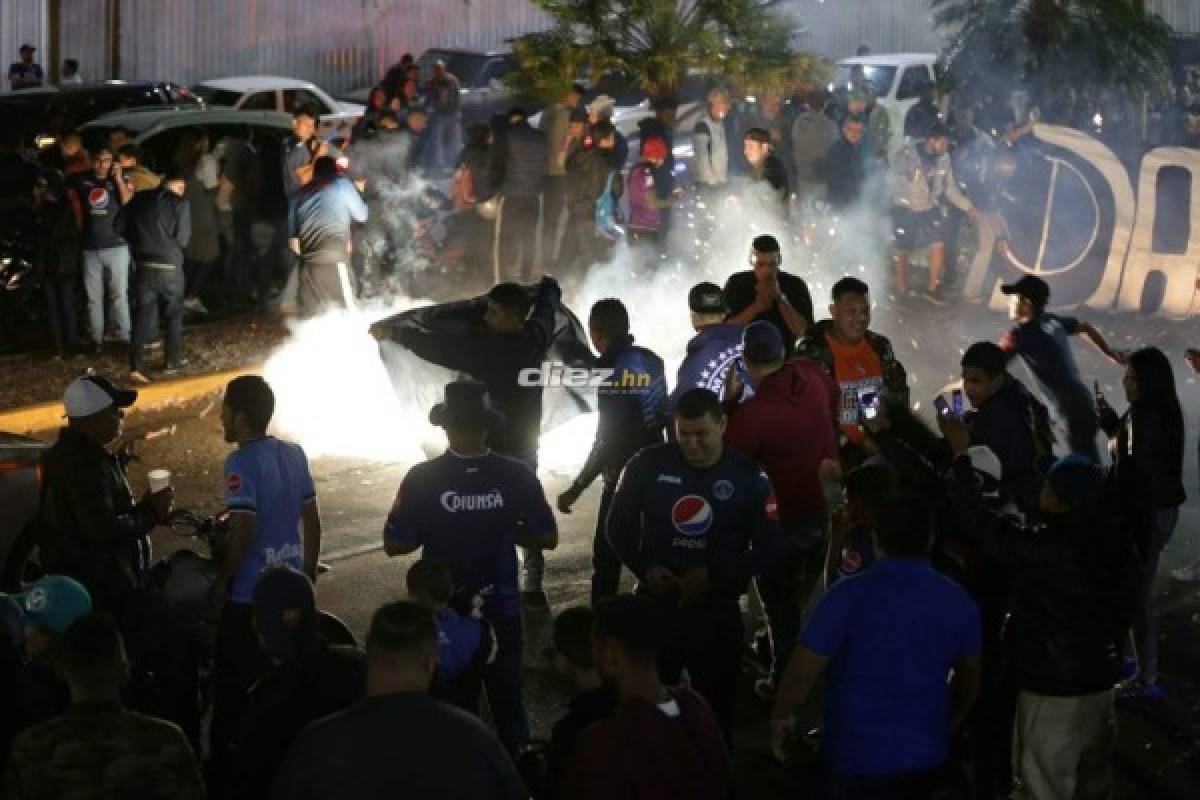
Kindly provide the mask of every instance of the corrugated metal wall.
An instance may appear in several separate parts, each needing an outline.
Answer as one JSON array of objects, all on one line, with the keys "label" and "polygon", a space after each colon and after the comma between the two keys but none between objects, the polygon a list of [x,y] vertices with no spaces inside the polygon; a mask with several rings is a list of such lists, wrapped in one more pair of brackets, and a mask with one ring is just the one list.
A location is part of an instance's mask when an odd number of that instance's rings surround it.
[{"label": "corrugated metal wall", "polygon": [[[216,77],[247,74],[274,74],[311,80],[334,92],[372,84],[404,51],[419,55],[425,48],[446,45],[477,48],[501,45],[506,37],[547,27],[547,18],[528,0],[121,0],[121,79],[170,79],[189,84]],[[80,57],[86,64],[104,64],[103,0],[67,0],[64,17],[63,53]]]},{"label": "corrugated metal wall", "polygon": [[20,46],[27,43],[39,48],[37,58],[41,64],[44,56],[42,51],[46,45],[43,35],[43,0],[0,0],[0,65],[3,73],[0,77],[0,91],[7,91],[9,87],[6,78],[9,64],[18,60],[19,56],[18,51]]},{"label": "corrugated metal wall", "polygon": [[[936,52],[942,47],[942,39],[933,29],[929,0],[790,0],[789,7],[807,30],[800,42],[802,48],[835,59],[853,56],[859,46],[865,44],[875,53],[906,52]],[[1149,0],[1146,7],[1160,14],[1178,33],[1200,33],[1200,0]]]}]

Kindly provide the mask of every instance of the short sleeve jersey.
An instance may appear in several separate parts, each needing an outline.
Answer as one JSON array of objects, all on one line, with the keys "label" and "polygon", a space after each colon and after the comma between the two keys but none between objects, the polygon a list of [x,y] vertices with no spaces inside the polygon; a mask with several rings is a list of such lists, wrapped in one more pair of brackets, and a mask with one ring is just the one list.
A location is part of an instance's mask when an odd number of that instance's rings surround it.
[{"label": "short sleeve jersey", "polygon": [[[756,298],[757,280],[752,269],[733,274],[727,281],[723,291],[725,301],[730,315],[737,315],[751,305]],[[813,313],[811,297],[806,283],[800,277],[780,270],[778,278],[781,292],[787,298],[788,302],[806,321],[809,326],[813,325]],[[794,343],[798,337],[790,330],[778,308],[774,308],[769,311],[756,317],[754,321],[768,321],[780,330],[789,356],[794,350]]]},{"label": "short sleeve jersey", "polygon": [[383,533],[388,540],[422,547],[424,557],[447,564],[457,589],[478,593],[483,599],[485,617],[508,618],[520,615],[515,541],[520,525],[537,532],[556,531],[555,518],[536,475],[525,463],[493,453],[466,458],[450,452],[412,468],[402,481]]},{"label": "short sleeve jersey", "polygon": [[303,551],[300,523],[304,504],[316,497],[315,489],[305,453],[299,445],[267,437],[241,446],[227,457],[224,470],[226,506],[232,511],[255,513],[255,537],[231,583],[230,600],[240,603],[251,603],[257,578],[265,569],[276,566],[303,567]]},{"label": "short sleeve jersey", "polygon": [[836,776],[874,776],[936,767],[947,760],[951,710],[948,674],[957,659],[978,656],[981,648],[979,609],[962,588],[933,569],[927,560],[889,558],[880,560],[862,574],[841,579],[828,590],[815,607],[799,640],[802,646],[831,660],[827,670],[822,755]]},{"label": "short sleeve jersey", "polygon": [[874,391],[877,395],[883,388],[883,370],[879,357],[866,338],[855,345],[842,344],[830,333],[826,333],[826,339],[833,357],[835,380],[841,394],[839,421],[843,432],[850,441],[861,444],[864,437],[859,427],[861,407],[860,392]]},{"label": "short sleeve jersey", "polygon": [[1069,336],[1078,334],[1080,327],[1078,319],[1043,312],[1034,318],[1012,328],[1001,340],[1000,347],[1007,352],[1022,356],[1037,379],[1056,400],[1087,391],[1081,381],[1078,369],[1069,344]]},{"label": "short sleeve jersey", "polygon": [[120,199],[116,182],[111,178],[97,178],[93,172],[77,173],[69,179],[68,186],[80,208],[83,230],[82,246],[84,250],[99,250],[124,246],[125,242],[117,228],[116,220],[120,207]]}]

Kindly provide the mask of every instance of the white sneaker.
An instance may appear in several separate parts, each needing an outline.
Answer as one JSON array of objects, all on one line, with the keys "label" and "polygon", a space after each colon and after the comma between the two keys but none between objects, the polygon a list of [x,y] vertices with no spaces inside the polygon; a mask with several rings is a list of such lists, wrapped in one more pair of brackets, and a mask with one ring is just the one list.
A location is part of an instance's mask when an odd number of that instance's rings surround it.
[{"label": "white sneaker", "polygon": [[198,297],[187,297],[184,302],[184,308],[187,310],[206,315],[209,313],[206,307]]},{"label": "white sneaker", "polygon": [[1196,582],[1200,581],[1200,558],[1190,564],[1171,571],[1171,576],[1176,580],[1183,582]]}]

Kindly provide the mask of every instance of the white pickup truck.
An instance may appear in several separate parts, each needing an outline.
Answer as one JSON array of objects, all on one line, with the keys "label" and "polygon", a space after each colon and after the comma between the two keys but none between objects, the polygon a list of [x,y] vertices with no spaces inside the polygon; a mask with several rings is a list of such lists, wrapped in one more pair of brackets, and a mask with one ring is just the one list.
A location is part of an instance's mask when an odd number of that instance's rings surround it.
[{"label": "white pickup truck", "polygon": [[894,154],[903,144],[904,119],[907,113],[918,100],[923,87],[937,82],[936,66],[938,57],[935,53],[899,53],[847,58],[839,61],[831,90],[841,89],[865,80],[877,97],[876,102],[888,112],[892,134],[888,152]]},{"label": "white pickup truck", "polygon": [[312,105],[318,112],[320,119],[319,133],[325,137],[335,135],[348,137],[352,127],[365,111],[365,106],[336,101],[321,88],[309,82],[276,76],[253,75],[208,80],[190,88],[193,93],[203,99],[209,107],[220,106],[249,111],[280,111],[290,114],[301,105]]}]

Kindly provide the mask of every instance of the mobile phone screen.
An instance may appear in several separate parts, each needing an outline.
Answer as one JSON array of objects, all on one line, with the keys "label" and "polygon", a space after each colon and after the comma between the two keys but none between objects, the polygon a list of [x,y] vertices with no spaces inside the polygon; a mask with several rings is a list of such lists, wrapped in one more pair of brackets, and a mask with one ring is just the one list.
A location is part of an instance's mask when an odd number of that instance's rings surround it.
[{"label": "mobile phone screen", "polygon": [[934,400],[934,405],[937,411],[941,415],[949,414],[950,408],[945,398],[939,395]]},{"label": "mobile phone screen", "polygon": [[962,390],[956,389],[952,391],[952,405],[953,413],[957,416],[962,416],[964,409],[963,394]]}]

